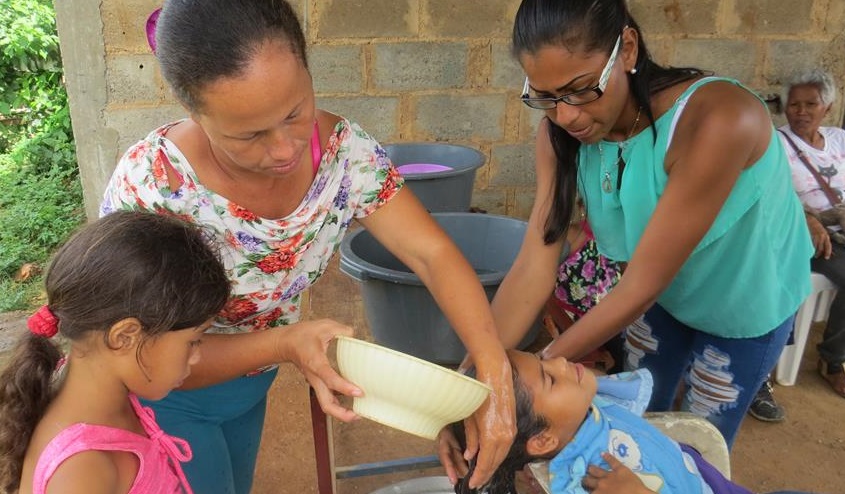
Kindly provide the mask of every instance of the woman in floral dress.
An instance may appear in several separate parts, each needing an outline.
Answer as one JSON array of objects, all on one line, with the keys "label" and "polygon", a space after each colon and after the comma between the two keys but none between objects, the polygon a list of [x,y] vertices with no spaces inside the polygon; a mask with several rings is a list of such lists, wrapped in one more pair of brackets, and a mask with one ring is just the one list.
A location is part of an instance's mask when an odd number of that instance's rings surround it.
[{"label": "woman in floral dress", "polygon": [[468,422],[481,443],[468,453],[479,456],[474,486],[484,482],[508,451],[514,430],[514,409],[510,368],[499,340],[487,298],[470,264],[402,182],[380,145],[353,122],[316,108],[302,30],[291,7],[283,0],[198,0],[165,2],[156,30],[156,53],[163,75],[191,118],[161,126],[125,152],[109,182],[101,208],[101,215],[122,209],[140,209],[175,215],[204,226],[218,245],[233,284],[233,295],[203,346],[203,358],[183,387],[160,402],[150,403],[165,432],[187,439],[196,454],[184,469],[195,492],[207,493],[246,493],[250,490],[266,405],[266,395],[280,362],[292,362],[303,372],[326,412],[346,422],[356,415],[340,405],[333,392],[355,396],[361,391],[335,373],[324,352],[334,335],[352,333],[352,329],[331,320],[300,322],[301,293],[322,274],[353,219],[357,220],[425,282],[473,358],[480,379],[494,388],[490,398]]}]

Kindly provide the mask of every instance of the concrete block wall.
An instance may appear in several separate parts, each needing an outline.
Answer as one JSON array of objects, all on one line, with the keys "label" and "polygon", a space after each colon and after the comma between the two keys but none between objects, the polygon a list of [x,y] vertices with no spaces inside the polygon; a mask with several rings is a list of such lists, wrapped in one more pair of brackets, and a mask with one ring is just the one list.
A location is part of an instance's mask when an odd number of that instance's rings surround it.
[{"label": "concrete block wall", "polygon": [[[446,141],[478,147],[487,157],[487,162],[477,175],[473,204],[494,213],[527,218],[533,195],[533,138],[541,113],[524,107],[518,100],[523,74],[509,53],[509,34],[519,0],[480,0],[468,3],[449,0],[292,0],[303,22],[310,47],[309,55],[319,106],[354,119],[383,143],[406,141]],[[125,148],[160,124],[185,115],[170,95],[144,38],[145,17],[160,4],[155,0],[92,2],[69,0],[55,4],[88,213],[93,216],[110,172]],[[671,65],[693,65],[738,78],[762,94],[775,94],[794,71],[819,64],[829,69],[842,81],[845,73],[845,3],[841,0],[628,0],[635,17],[643,28],[649,48],[659,62]],[[840,98],[827,123],[840,126],[844,108]]]}]

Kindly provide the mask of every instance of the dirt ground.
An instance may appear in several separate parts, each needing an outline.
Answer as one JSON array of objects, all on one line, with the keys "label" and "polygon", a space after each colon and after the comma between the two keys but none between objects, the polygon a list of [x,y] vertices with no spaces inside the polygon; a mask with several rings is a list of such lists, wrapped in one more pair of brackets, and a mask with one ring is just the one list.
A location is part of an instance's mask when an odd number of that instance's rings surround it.
[{"label": "dirt ground", "polygon": [[[821,327],[816,327],[808,344],[796,387],[775,386],[775,395],[787,408],[787,421],[777,424],[762,423],[750,417],[744,422],[732,453],[733,479],[752,490],[761,493],[789,489],[825,494],[845,494],[845,400],[835,395],[815,371],[816,354],[813,343],[820,337]],[[299,373],[290,366],[283,366],[270,394],[266,423],[253,492],[257,494],[317,493],[317,484],[307,385]],[[364,420],[350,424],[333,422],[333,446],[336,466],[347,465],[434,454],[434,443]],[[330,317],[355,327],[360,337],[368,337],[368,332],[357,283],[338,272],[336,262],[312,290],[304,312],[308,318]],[[379,488],[405,479],[443,474],[439,468],[341,480],[337,482],[336,494],[369,493]],[[24,328],[23,313],[0,314],[0,365],[7,353],[10,343]]]}]

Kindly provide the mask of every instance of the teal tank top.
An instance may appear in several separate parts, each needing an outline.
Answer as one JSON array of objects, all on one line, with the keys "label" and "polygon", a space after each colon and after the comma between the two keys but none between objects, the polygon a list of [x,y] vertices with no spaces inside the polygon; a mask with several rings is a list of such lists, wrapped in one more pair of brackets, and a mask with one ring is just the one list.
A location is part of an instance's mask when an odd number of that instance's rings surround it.
[{"label": "teal tank top", "polygon": [[[743,171],[714,222],[670,284],[658,298],[658,303],[682,323],[708,334],[731,338],[750,338],[768,333],[794,313],[810,291],[810,259],[814,252],[802,207],[792,185],[788,161],[774,128],[766,153],[754,165]],[[703,84],[717,80],[724,80],[741,86],[737,81],[720,78],[705,78],[691,85],[667,112],[656,120],[657,140],[650,128],[622,143],[605,141],[580,147],[578,160],[578,188],[587,208],[587,216],[601,253],[616,261],[629,261],[665,188],[668,178],[664,168],[665,157],[675,124],[691,94]],[[619,192],[617,188],[617,154],[620,147],[626,164]],[[602,187],[604,181],[612,187]]]}]

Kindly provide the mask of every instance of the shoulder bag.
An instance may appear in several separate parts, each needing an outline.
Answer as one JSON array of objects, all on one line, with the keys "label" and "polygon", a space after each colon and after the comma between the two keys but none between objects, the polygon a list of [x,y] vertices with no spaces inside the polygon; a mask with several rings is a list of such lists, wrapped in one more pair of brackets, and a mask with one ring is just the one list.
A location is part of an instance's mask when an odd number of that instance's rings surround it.
[{"label": "shoulder bag", "polygon": [[830,202],[831,206],[835,207],[843,202],[842,201],[839,194],[832,189],[829,184],[810,163],[805,153],[801,150],[790,136],[785,132],[779,129],[778,130],[787,140],[801,161],[810,172],[819,184],[822,190]]}]

